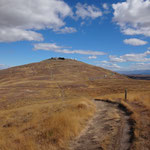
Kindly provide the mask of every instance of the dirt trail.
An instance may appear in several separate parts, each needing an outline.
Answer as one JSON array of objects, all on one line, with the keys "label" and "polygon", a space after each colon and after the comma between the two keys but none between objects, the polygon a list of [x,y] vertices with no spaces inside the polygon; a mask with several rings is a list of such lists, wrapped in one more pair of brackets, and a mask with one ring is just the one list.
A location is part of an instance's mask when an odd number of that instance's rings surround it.
[{"label": "dirt trail", "polygon": [[131,143],[129,142],[130,140],[130,134],[129,136],[130,129],[130,125],[128,124],[129,116],[126,115],[124,111],[123,111],[118,108],[118,104],[115,104],[102,101],[95,101],[97,107],[97,111],[96,114],[92,120],[91,120],[86,128],[75,140],[71,142],[70,147],[71,150],[129,150],[130,148]]}]

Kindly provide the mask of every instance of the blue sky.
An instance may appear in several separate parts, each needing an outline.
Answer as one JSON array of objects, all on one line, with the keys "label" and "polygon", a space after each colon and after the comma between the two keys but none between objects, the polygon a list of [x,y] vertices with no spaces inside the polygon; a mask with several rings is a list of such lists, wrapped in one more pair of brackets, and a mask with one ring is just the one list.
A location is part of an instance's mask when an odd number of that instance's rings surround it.
[{"label": "blue sky", "polygon": [[106,0],[87,0],[83,1],[77,0],[22,0],[6,0],[0,2],[0,67],[1,69],[13,66],[21,65],[29,63],[36,62],[53,57],[63,57],[76,59],[91,64],[117,71],[124,70],[146,70],[150,68],[150,13],[150,0],[112,0],[114,1]]}]

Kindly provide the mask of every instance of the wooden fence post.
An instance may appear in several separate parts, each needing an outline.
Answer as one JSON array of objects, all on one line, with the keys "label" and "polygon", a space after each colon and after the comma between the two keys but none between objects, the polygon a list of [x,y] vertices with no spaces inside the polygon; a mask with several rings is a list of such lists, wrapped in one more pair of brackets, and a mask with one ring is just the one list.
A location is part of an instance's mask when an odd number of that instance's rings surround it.
[{"label": "wooden fence post", "polygon": [[125,89],[125,100],[127,100],[127,89]]}]

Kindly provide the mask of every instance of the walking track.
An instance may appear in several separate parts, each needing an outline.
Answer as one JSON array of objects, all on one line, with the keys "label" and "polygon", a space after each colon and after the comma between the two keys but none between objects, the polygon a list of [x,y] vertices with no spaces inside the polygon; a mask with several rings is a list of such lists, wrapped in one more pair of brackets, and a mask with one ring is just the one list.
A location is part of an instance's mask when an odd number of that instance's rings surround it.
[{"label": "walking track", "polygon": [[102,100],[96,101],[95,102],[97,107],[97,111],[95,115],[92,120],[90,120],[86,128],[82,132],[75,140],[71,142],[70,147],[71,150],[129,150],[131,145],[131,137],[129,133],[131,128],[129,124],[129,117],[123,110],[119,109],[118,104],[119,103],[111,103],[107,101]]}]

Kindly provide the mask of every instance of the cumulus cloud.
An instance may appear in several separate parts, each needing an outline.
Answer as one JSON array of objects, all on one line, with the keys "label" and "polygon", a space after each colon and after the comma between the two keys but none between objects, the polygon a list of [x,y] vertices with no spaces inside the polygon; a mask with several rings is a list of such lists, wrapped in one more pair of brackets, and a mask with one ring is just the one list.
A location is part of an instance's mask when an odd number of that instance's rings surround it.
[{"label": "cumulus cloud", "polygon": [[130,70],[149,70],[150,68],[150,63],[135,63],[130,66]]},{"label": "cumulus cloud", "polygon": [[135,38],[131,38],[129,39],[125,39],[124,42],[126,44],[133,45],[134,46],[138,46],[145,45],[149,42],[145,41]]},{"label": "cumulus cloud", "polygon": [[115,63],[107,62],[109,63],[100,64],[99,66],[103,67],[104,68],[112,70],[120,70],[121,68],[122,67]]},{"label": "cumulus cloud", "polygon": [[[60,0],[12,0],[0,0],[0,42],[10,42],[14,41],[27,40],[31,41],[36,40],[34,41],[39,41],[43,40],[43,38],[41,34],[37,33],[37,30],[45,29],[46,28],[53,29],[62,27],[65,25],[64,18],[68,16],[72,16],[73,14],[71,9],[64,1]],[[61,32],[65,32],[67,30],[71,31],[71,29],[66,28]]]},{"label": "cumulus cloud", "polygon": [[136,54],[126,54],[119,57],[113,56],[109,56],[110,61],[113,62],[149,62],[150,60],[150,58],[148,56],[150,55],[150,51],[145,51],[147,52]]},{"label": "cumulus cloud", "polygon": [[145,70],[149,70],[150,66],[150,63],[148,62],[144,63],[133,63],[125,67],[123,67],[119,70],[122,71],[132,71],[139,70],[137,71],[142,70],[140,71]]},{"label": "cumulus cloud", "polygon": [[100,62],[105,64],[106,62],[106,64],[110,62],[107,61],[105,60]]},{"label": "cumulus cloud", "polygon": [[74,28],[72,27],[63,27],[65,28],[60,28],[54,29],[54,31],[60,34],[73,33],[78,31]]},{"label": "cumulus cloud", "polygon": [[63,47],[56,45],[56,43],[37,43],[39,44],[34,44],[34,49],[37,50],[41,50],[54,51],[62,49]]},{"label": "cumulus cloud", "polygon": [[43,40],[43,36],[40,34],[36,32],[32,31],[28,31],[23,29],[11,28],[1,28],[0,31],[0,42],[10,42],[21,41],[26,40],[31,41],[35,40],[33,41],[41,41]]},{"label": "cumulus cloud", "polygon": [[59,46],[55,43],[37,43],[39,44],[34,44],[34,49],[37,50],[43,50],[52,51],[60,53],[72,54],[76,54],[89,55],[95,56],[100,55],[105,55],[106,53],[98,51],[86,50],[74,50],[66,49],[65,47]]},{"label": "cumulus cloud", "polygon": [[96,56],[89,56],[88,59],[96,59],[98,57]]},{"label": "cumulus cloud", "polygon": [[112,6],[114,10],[114,21],[116,21],[118,25],[120,25],[121,28],[123,33],[129,35],[137,35],[141,34],[146,36],[150,36],[150,1],[148,0],[127,0],[124,2],[119,2],[115,4],[112,5]]},{"label": "cumulus cloud", "polygon": [[150,29],[149,31],[150,28],[140,28],[136,29],[130,28],[126,28],[122,29],[122,32],[127,35],[141,35],[150,36]]},{"label": "cumulus cloud", "polygon": [[108,10],[109,8],[107,4],[108,3],[105,3],[102,5],[104,9]]},{"label": "cumulus cloud", "polygon": [[125,62],[125,60],[123,58],[110,55],[109,58],[111,62]]},{"label": "cumulus cloud", "polygon": [[90,18],[94,19],[98,17],[102,16],[102,11],[97,7],[93,5],[89,5],[85,4],[77,3],[76,8],[77,9],[76,12],[77,17],[81,17],[83,19]]}]

